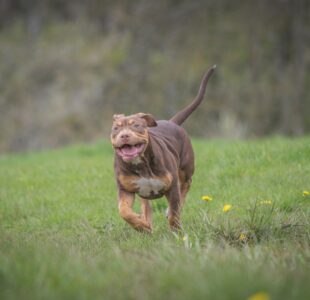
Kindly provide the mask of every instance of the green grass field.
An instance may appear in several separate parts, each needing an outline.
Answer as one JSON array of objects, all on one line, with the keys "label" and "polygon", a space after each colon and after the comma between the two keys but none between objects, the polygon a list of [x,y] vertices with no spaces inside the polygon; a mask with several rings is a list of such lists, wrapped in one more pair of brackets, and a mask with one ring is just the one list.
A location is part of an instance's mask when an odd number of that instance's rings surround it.
[{"label": "green grass field", "polygon": [[[108,142],[91,145],[76,146],[52,151],[0,157],[0,299],[190,299],[248,299],[257,293],[255,300],[280,299],[310,299],[310,196],[303,195],[303,191],[310,191],[310,137],[298,139],[287,139],[277,138],[255,141],[194,141],[196,157],[196,171],[183,213],[183,232],[178,235],[170,232],[164,214],[166,199],[154,200],[152,204],[154,215],[154,233],[150,235],[138,233],[129,227],[118,215],[113,169],[113,152]],[[225,204],[231,205],[229,212],[222,212]],[[212,197],[212,201],[205,201],[200,198],[207,195]]]}]

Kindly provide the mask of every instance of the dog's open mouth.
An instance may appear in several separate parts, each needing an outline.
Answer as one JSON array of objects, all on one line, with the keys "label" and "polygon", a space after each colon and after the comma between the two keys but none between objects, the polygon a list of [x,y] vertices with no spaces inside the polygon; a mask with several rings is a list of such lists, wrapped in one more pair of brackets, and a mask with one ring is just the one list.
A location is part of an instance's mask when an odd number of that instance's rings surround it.
[{"label": "dog's open mouth", "polygon": [[116,148],[117,154],[121,156],[124,160],[128,161],[133,159],[139,156],[144,149],[145,144],[143,143],[137,143],[139,144],[132,145],[128,144],[124,144],[123,146]]}]

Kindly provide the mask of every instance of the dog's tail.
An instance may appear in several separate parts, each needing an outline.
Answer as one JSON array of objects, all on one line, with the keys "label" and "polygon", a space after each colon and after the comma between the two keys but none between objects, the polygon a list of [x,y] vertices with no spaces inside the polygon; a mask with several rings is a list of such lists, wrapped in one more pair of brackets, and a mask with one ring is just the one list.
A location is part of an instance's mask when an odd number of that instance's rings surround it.
[{"label": "dog's tail", "polygon": [[196,97],[192,102],[191,104],[190,104],[171,118],[170,120],[178,125],[181,125],[190,115],[199,105],[202,101],[204,96],[207,84],[209,79],[212,75],[216,67],[216,65],[214,65],[214,66],[210,68],[206,74],[204,76],[201,82],[199,91]]}]

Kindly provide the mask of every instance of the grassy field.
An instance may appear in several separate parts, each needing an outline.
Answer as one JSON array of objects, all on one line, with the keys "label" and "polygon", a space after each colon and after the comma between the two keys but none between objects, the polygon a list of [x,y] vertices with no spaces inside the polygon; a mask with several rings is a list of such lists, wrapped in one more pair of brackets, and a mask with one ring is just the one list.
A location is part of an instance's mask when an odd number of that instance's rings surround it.
[{"label": "grassy field", "polygon": [[[170,232],[164,214],[166,199],[152,201],[154,213],[154,231],[152,235],[140,234],[131,229],[118,215],[114,177],[112,165],[113,155],[111,146],[105,142],[37,153],[1,156],[0,164],[0,299],[201,299],[253,299],[257,300],[278,299],[310,299],[310,196],[303,191],[310,191],[310,138],[292,139],[276,138],[258,141],[194,141],[196,157],[196,171],[183,214],[184,231],[178,235]],[[212,197],[212,201],[201,200],[202,195]],[[222,210],[225,204],[231,205],[226,213]]]}]

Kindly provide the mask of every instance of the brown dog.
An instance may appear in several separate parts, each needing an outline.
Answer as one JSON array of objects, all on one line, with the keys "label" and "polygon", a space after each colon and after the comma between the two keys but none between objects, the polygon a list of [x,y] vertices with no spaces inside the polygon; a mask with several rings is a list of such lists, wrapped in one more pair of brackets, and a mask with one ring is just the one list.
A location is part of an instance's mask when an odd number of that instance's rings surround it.
[{"label": "brown dog", "polygon": [[[194,154],[190,140],[184,129],[180,126],[197,107],[203,99],[207,83],[213,73],[216,66],[213,66],[205,75],[202,80],[198,94],[192,103],[169,120],[156,121],[151,114],[140,113],[128,116],[122,115],[114,115],[111,137],[112,144],[115,151],[115,161],[114,165],[118,191],[118,205],[120,214],[135,230],[152,232],[152,218],[149,200],[158,198],[165,195],[168,201],[168,218],[171,229],[180,229],[180,213],[187,193],[189,189],[194,171]],[[141,214],[136,213],[132,210],[136,193],[141,197]]]}]

